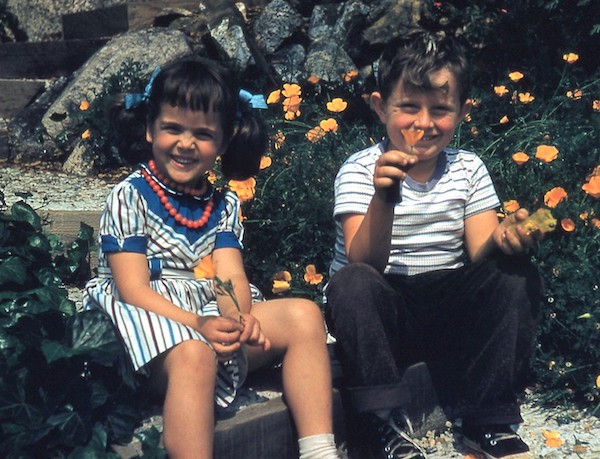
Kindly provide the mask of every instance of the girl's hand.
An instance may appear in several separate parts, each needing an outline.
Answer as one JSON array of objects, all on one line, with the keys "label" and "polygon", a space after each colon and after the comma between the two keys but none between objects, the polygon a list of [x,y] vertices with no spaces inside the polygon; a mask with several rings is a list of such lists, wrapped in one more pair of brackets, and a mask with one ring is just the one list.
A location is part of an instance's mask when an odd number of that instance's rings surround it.
[{"label": "girl's hand", "polygon": [[230,360],[234,353],[240,350],[242,343],[240,339],[244,327],[240,322],[229,318],[217,316],[205,316],[197,318],[199,323],[197,329],[209,342],[213,348],[219,360],[224,361]]},{"label": "girl's hand", "polygon": [[532,246],[534,242],[540,239],[543,235],[539,232],[529,233],[528,230],[521,225],[529,216],[529,212],[525,209],[519,209],[518,211],[506,217],[493,233],[493,238],[500,250],[506,254],[510,255],[519,253]]},{"label": "girl's hand", "polygon": [[388,201],[388,197],[394,194],[400,182],[406,178],[407,172],[418,160],[416,156],[408,154],[398,150],[390,150],[385,152],[380,156],[375,165],[374,178],[374,185],[376,194]]},{"label": "girl's hand", "polygon": [[261,328],[260,323],[255,317],[248,313],[242,314],[243,331],[240,338],[240,342],[253,346],[261,347],[265,351],[270,349],[270,342],[264,335]]}]

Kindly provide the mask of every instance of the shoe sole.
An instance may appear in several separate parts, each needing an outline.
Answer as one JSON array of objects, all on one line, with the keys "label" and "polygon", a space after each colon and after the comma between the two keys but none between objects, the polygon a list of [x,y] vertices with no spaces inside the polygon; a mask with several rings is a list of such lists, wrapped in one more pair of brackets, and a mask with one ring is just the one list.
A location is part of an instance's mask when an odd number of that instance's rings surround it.
[{"label": "shoe sole", "polygon": [[482,450],[480,446],[476,443],[465,437],[463,437],[463,442],[466,447],[475,451],[476,452],[484,455],[485,459],[534,459],[534,455],[531,451],[504,456],[493,456],[489,454]]}]

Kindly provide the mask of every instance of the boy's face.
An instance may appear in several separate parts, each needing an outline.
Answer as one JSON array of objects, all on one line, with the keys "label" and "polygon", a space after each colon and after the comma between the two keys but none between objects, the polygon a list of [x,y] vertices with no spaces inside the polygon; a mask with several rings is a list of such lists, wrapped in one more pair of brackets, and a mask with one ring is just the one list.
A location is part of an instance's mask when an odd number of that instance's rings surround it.
[{"label": "boy's face", "polygon": [[[431,81],[433,89],[422,89],[404,85],[402,81],[398,82],[388,100],[384,100],[378,92],[372,93],[371,102],[380,119],[386,126],[387,135],[389,139],[388,150],[397,150],[418,156],[421,165],[428,161],[434,164],[438,155],[451,141],[456,128],[470,109],[471,104],[469,100],[464,104],[460,103],[457,83],[453,74],[448,69],[443,69],[431,74]],[[411,149],[402,135],[402,130],[415,130],[422,129],[424,134]]]}]

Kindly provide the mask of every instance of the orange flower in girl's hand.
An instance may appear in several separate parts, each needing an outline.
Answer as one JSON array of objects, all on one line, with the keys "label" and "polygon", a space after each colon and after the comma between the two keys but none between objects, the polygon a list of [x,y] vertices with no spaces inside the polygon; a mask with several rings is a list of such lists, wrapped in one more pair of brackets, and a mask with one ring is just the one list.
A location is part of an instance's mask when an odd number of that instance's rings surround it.
[{"label": "orange flower in girl's hand", "polygon": [[407,144],[412,147],[413,146],[422,138],[424,134],[424,130],[420,129],[401,129],[401,132]]}]

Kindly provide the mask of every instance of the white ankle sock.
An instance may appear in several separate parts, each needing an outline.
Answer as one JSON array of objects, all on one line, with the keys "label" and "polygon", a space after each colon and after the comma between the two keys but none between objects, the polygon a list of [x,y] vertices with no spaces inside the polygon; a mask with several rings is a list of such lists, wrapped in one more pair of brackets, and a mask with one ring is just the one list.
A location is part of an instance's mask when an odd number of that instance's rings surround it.
[{"label": "white ankle sock", "polygon": [[333,434],[319,434],[301,438],[298,440],[299,448],[299,459],[339,459],[339,457],[335,443]]}]

